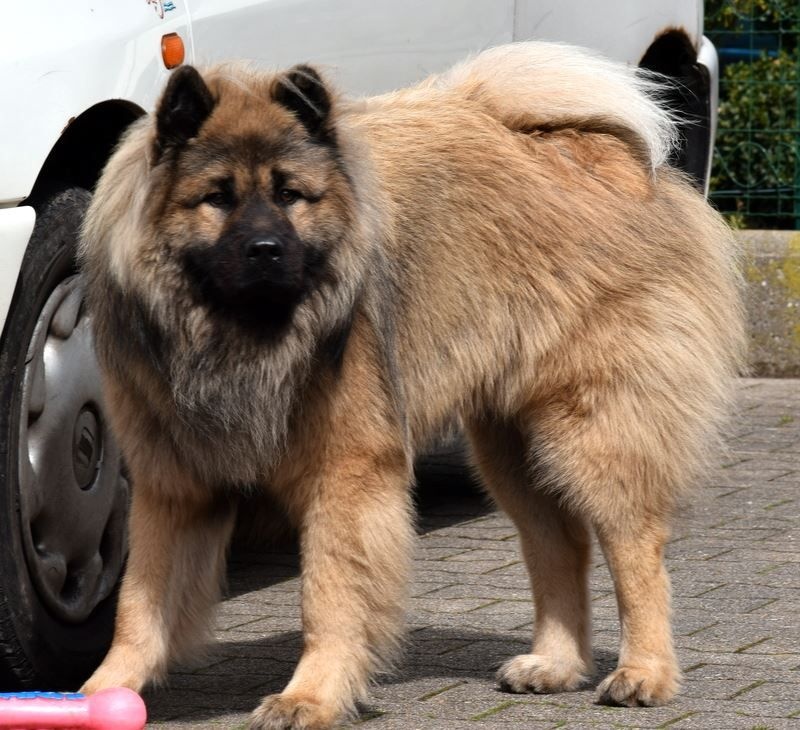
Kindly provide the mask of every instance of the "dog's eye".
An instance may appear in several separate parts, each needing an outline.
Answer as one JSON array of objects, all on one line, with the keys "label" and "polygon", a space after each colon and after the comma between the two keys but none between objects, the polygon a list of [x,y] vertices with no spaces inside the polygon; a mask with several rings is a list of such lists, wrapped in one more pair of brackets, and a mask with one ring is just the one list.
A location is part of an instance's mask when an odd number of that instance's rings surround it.
[{"label": "dog's eye", "polygon": [[208,204],[214,207],[223,208],[228,208],[233,207],[234,203],[232,195],[225,191],[217,190],[207,194],[200,202]]},{"label": "dog's eye", "polygon": [[281,188],[278,192],[278,200],[280,204],[289,206],[294,203],[302,197],[298,191],[287,188]]}]

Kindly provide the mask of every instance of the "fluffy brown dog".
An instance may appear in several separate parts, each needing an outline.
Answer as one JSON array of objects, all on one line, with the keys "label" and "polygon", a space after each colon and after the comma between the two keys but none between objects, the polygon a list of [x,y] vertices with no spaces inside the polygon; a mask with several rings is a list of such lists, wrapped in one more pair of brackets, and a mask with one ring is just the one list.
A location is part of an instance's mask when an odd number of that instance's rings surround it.
[{"label": "fluffy brown dog", "polygon": [[266,698],[252,717],[253,728],[328,728],[346,715],[365,694],[369,678],[398,645],[413,535],[409,493],[413,456],[455,413],[465,424],[485,486],[517,525],[533,588],[537,624],[531,653],[512,658],[499,670],[500,683],[512,692],[573,690],[593,671],[587,579],[591,528],[595,529],[614,578],[622,625],[619,666],[597,689],[601,702],[650,705],[670,700],[680,681],[670,632],[669,581],[662,562],[670,512],[714,444],[742,351],[742,320],[731,238],[724,224],[680,174],[663,164],[674,132],[669,117],[645,95],[650,84],[620,66],[558,44],[524,44],[495,49],[417,87],[361,102],[340,100],[309,66],[273,75],[230,66],[201,75],[189,66],[174,72],[155,116],[142,120],[128,135],[102,175],[86,225],[82,253],[110,413],[132,476],[131,548],[112,649],[83,690],[123,685],[139,689],[203,640],[219,590],[239,489],[264,489],[284,505],[301,536],[305,650],[285,692]]}]

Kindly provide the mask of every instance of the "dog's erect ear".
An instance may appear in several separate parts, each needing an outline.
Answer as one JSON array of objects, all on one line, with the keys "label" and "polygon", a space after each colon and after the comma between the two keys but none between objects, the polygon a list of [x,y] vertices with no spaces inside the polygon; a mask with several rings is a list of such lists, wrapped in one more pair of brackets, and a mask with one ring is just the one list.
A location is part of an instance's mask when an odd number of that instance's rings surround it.
[{"label": "dog's erect ear", "polygon": [[293,67],[277,79],[273,92],[274,100],[292,111],[306,128],[311,136],[325,142],[333,142],[333,134],[330,122],[332,104],[331,97],[319,73],[308,65],[298,65]]},{"label": "dog's erect ear", "polygon": [[214,100],[209,89],[197,70],[191,66],[180,66],[171,76],[158,106],[156,114],[156,149],[158,158],[167,148],[183,146],[189,139],[197,136],[202,125],[211,113],[214,106]]}]

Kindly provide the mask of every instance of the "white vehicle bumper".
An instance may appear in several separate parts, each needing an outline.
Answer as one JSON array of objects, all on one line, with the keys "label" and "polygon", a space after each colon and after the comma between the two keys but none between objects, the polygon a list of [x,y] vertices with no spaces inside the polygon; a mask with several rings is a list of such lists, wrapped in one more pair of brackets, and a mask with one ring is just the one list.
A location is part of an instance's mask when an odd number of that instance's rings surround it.
[{"label": "white vehicle bumper", "polygon": [[34,209],[28,206],[21,206],[12,208],[0,208],[0,333],[4,328],[5,322],[16,286],[23,259],[35,222],[36,217]]}]

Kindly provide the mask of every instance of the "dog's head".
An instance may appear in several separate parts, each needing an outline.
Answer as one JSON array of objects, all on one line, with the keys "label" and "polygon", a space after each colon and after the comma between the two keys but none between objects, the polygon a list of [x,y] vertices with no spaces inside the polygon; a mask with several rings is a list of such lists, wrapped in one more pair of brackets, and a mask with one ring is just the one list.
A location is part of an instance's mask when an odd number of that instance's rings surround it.
[{"label": "dog's head", "polygon": [[[245,482],[256,479],[254,452],[267,461],[281,450],[296,392],[314,365],[324,362],[329,342],[342,342],[379,249],[385,205],[356,122],[314,70],[300,65],[277,75],[233,64],[201,74],[187,66],[174,72],[154,113],[133,124],[103,171],[84,224],[80,254],[99,357],[105,372],[146,399],[155,412],[174,407],[182,418],[164,421],[191,425],[201,444],[227,443],[230,457],[220,471],[219,448],[199,448],[190,459],[200,464],[208,450],[214,480]],[[173,443],[188,441],[176,430]]]},{"label": "dog's head", "polygon": [[161,253],[179,262],[192,287],[193,295],[215,312],[247,326],[279,328],[287,323],[298,303],[332,273],[329,257],[350,226],[353,213],[352,191],[338,151],[333,98],[315,69],[299,65],[280,75],[267,76],[223,67],[205,77],[188,65],[174,72],[157,107],[152,153],[152,191],[159,205],[150,208],[152,226],[159,232]]}]

